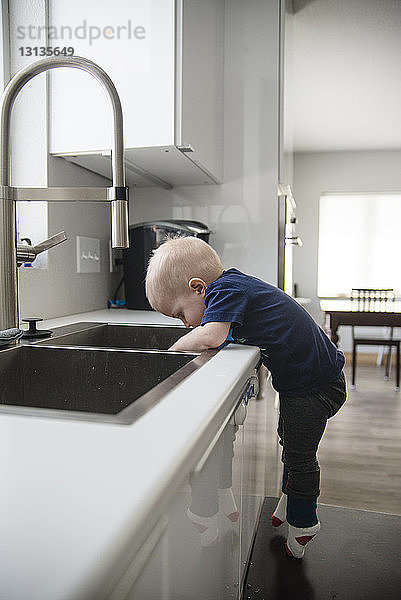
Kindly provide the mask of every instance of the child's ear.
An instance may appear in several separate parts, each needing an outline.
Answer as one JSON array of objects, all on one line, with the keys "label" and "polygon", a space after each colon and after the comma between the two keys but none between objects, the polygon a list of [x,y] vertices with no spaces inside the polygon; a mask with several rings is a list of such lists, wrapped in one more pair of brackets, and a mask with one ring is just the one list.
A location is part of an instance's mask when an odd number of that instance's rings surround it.
[{"label": "child's ear", "polygon": [[204,294],[206,286],[206,284],[202,279],[198,278],[191,278],[188,283],[188,285],[190,289],[198,294]]}]

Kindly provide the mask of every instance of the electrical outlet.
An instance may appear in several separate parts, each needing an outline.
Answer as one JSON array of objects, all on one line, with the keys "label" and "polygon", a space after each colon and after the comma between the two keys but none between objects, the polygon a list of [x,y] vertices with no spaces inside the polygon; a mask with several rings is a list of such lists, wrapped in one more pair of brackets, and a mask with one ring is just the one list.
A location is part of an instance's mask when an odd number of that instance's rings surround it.
[{"label": "electrical outlet", "polygon": [[100,239],[81,236],[76,236],[77,258],[77,273],[89,273],[100,272]]}]

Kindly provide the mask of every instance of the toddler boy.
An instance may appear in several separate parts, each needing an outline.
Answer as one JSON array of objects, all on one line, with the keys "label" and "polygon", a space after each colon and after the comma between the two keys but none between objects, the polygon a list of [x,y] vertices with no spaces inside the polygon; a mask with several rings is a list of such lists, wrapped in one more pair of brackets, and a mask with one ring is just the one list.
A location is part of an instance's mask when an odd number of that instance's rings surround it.
[{"label": "toddler boy", "polygon": [[346,399],[346,387],[343,373],[344,357],[314,320],[295,300],[273,285],[234,269],[224,270],[217,254],[207,243],[195,237],[182,237],[168,240],[155,251],[149,262],[146,279],[146,293],[151,306],[166,315],[180,319],[186,327],[193,327],[192,331],[179,339],[170,349],[180,351],[200,351],[221,346],[228,340],[260,347],[263,363],[271,373],[273,386],[279,394],[280,406],[278,431],[282,452],[283,471],[282,494],[272,517],[272,525],[276,527],[288,521],[286,549],[289,556],[302,559],[306,545],[319,531],[320,525],[317,515],[317,498],[319,494],[320,471],[316,453],[328,419],[338,411]]}]

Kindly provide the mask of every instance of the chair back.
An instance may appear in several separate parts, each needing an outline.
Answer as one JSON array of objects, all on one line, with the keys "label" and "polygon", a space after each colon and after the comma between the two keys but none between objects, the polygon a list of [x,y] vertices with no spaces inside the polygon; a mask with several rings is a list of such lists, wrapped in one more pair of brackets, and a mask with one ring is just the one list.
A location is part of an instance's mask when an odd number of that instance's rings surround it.
[{"label": "chair back", "polygon": [[361,312],[393,312],[394,310],[395,295],[394,290],[389,288],[385,289],[363,288],[353,288],[351,292],[351,310]]}]

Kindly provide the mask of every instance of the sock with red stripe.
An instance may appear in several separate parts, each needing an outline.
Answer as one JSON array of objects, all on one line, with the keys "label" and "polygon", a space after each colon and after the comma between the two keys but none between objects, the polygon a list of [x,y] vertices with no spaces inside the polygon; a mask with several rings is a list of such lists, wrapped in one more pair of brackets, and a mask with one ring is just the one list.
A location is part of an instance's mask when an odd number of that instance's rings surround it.
[{"label": "sock with red stripe", "polygon": [[202,547],[209,547],[217,544],[219,539],[219,532],[218,525],[217,514],[210,516],[202,516],[194,514],[188,507],[187,511],[187,515],[190,520],[195,528],[199,533],[200,541]]},{"label": "sock with red stripe", "polygon": [[289,526],[286,547],[287,554],[292,557],[297,558],[302,558],[305,553],[305,546],[313,539],[320,529],[320,524],[317,514],[317,498],[301,498],[288,494],[287,501],[287,511],[286,515]]},{"label": "sock with red stripe", "polygon": [[274,527],[278,527],[286,520],[287,502],[287,494],[282,493],[275,510],[274,511],[271,518],[272,526]]},{"label": "sock with red stripe", "polygon": [[310,527],[296,527],[289,524],[288,537],[285,545],[287,553],[290,557],[297,558],[303,558],[305,551],[305,546],[313,539],[320,529],[320,522],[317,522],[316,524]]},{"label": "sock with red stripe", "polygon": [[285,465],[283,466],[282,485],[282,493],[279,500],[275,510],[274,511],[271,518],[271,522],[273,527],[278,527],[286,521],[287,503],[286,487],[288,479],[288,471]]}]

